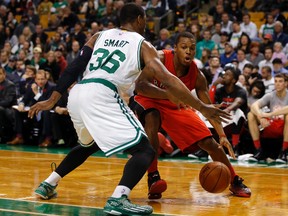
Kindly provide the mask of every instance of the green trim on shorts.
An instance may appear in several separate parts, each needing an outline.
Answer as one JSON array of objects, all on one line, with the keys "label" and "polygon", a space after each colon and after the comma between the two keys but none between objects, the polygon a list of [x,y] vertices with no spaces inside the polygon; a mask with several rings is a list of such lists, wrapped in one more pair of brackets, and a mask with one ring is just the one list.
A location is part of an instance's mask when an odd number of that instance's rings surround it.
[{"label": "green trim on shorts", "polygon": [[146,136],[146,134],[139,125],[139,123],[137,122],[132,114],[130,109],[127,109],[127,106],[125,106],[125,103],[121,97],[116,91],[114,97],[116,98],[120,108],[125,116],[126,116],[128,120],[133,126],[137,132],[136,137],[132,140],[128,142],[118,146],[117,147],[106,152],[105,153],[106,156],[109,156],[118,152],[121,151],[125,150],[139,143],[142,138],[143,135]]},{"label": "green trim on shorts", "polygon": [[118,92],[118,91],[115,85],[111,82],[107,80],[100,78],[91,78],[89,79],[85,79],[81,80],[78,84],[96,83],[100,83],[104,85],[112,90],[116,92]]},{"label": "green trim on shorts", "polygon": [[112,154],[119,153],[117,152],[123,151],[136,145],[140,142],[143,136],[147,136],[146,135],[143,131],[138,128],[136,136],[134,139],[117,147],[106,152],[103,153],[108,157],[112,155]]}]

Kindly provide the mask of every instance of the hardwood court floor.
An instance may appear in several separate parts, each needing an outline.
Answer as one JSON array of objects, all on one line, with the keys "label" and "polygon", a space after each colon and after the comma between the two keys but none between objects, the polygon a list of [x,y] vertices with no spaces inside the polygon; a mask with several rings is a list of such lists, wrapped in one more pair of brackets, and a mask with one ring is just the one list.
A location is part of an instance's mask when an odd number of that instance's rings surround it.
[{"label": "hardwood court floor", "polygon": [[[48,201],[38,200],[33,195],[34,190],[51,172],[50,165],[52,161],[59,164],[69,149],[56,149],[40,150],[36,147],[11,147],[0,144],[0,215],[95,215],[100,216],[105,215],[102,210],[107,199],[112,193],[120,178],[124,164],[128,156],[120,154],[112,158],[106,158],[101,154],[93,155],[81,166],[61,180],[57,189],[58,197]],[[288,172],[287,165],[281,166],[269,166],[265,164],[242,164],[234,163],[236,171],[245,179],[245,183],[251,187],[252,193],[251,198],[241,198],[231,196],[228,189],[224,192],[219,194],[211,194],[203,190],[199,184],[198,175],[204,162],[192,160],[187,158],[174,158],[160,161],[159,166],[162,176],[168,183],[168,188],[160,200],[151,201],[147,200],[147,186],[146,175],[133,190],[130,198],[135,203],[152,205],[154,209],[154,216],[185,215],[209,216],[236,215],[288,215]]]}]

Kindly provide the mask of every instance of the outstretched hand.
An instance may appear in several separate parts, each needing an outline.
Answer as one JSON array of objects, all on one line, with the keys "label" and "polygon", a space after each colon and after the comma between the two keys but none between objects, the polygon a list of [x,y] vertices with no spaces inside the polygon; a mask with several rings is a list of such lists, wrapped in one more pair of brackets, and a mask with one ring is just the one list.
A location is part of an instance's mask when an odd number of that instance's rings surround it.
[{"label": "outstretched hand", "polygon": [[216,121],[217,123],[221,123],[222,122],[226,123],[230,122],[227,120],[231,120],[231,115],[227,112],[216,107],[210,104],[205,104],[201,109],[200,111],[203,115],[204,116],[208,119]]},{"label": "outstretched hand", "polygon": [[39,102],[38,102],[31,107],[30,108],[29,113],[28,111],[28,116],[29,118],[33,118],[35,114],[36,116],[40,111],[44,110],[48,110],[52,109],[55,104],[51,101],[47,100]]},{"label": "outstretched hand", "polygon": [[234,159],[236,159],[236,157],[234,153],[234,151],[230,143],[227,138],[228,137],[220,137],[220,138],[219,142],[221,147],[226,147],[228,150],[229,155]]}]

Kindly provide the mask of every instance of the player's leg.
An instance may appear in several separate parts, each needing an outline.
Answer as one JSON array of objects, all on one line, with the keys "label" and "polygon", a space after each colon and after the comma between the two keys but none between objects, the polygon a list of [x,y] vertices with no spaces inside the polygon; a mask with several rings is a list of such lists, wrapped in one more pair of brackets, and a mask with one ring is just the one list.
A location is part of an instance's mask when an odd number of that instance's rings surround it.
[{"label": "player's leg", "polygon": [[224,148],[219,148],[219,144],[211,137],[206,137],[197,143],[199,147],[208,152],[208,153],[214,161],[218,161],[223,163],[229,168],[231,175],[231,185],[229,189],[234,195],[242,197],[250,197],[251,195],[251,190],[247,186],[242,183],[243,179],[236,175],[235,171],[227,157],[223,149]]},{"label": "player's leg", "polygon": [[147,134],[150,142],[156,152],[156,153],[155,157],[150,166],[148,169],[148,198],[151,199],[159,199],[162,197],[162,193],[167,189],[167,184],[165,180],[161,179],[158,169],[158,156],[157,151],[158,153],[159,145],[158,132],[161,125],[161,120],[159,111],[155,109],[149,109],[145,114],[145,122],[143,122],[145,131]]},{"label": "player's leg", "polygon": [[278,158],[278,161],[283,163],[287,163],[288,155],[288,115],[285,115],[284,120],[283,138],[282,150],[281,151]]},{"label": "player's leg", "polygon": [[130,192],[135,186],[142,178],[150,165],[155,156],[155,151],[149,143],[148,139],[144,136],[143,136],[140,143],[125,151],[131,154],[132,156],[125,165],[122,177],[118,185],[114,191],[112,195],[108,200],[104,208],[104,212],[111,214],[120,215],[133,215],[133,211],[135,215],[142,215],[151,214],[153,210],[151,206],[141,206],[136,204],[132,204],[128,199]]},{"label": "player's leg", "polygon": [[60,180],[69,173],[85,162],[88,157],[99,150],[99,148],[94,142],[94,144],[88,147],[84,147],[80,145],[74,147],[67,155],[55,170],[49,176],[45,181],[43,181],[35,191],[36,195],[43,199],[49,199],[56,196],[57,194],[56,190],[55,190]]}]

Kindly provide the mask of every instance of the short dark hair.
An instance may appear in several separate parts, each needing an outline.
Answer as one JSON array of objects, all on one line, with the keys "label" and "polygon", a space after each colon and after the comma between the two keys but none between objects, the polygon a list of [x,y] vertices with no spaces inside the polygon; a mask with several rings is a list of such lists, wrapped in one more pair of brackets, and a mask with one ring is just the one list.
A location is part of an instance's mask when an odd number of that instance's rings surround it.
[{"label": "short dark hair", "polygon": [[120,23],[121,25],[134,22],[137,18],[139,16],[143,17],[145,16],[145,12],[143,8],[140,6],[134,3],[126,3],[122,8],[120,12]]},{"label": "short dark hair", "polygon": [[276,74],[274,78],[277,78],[275,77],[279,78],[283,78],[285,82],[288,81],[287,78],[286,74],[282,73],[277,73],[279,74]]},{"label": "short dark hair", "polygon": [[184,37],[188,38],[195,39],[194,35],[192,33],[185,31],[186,32],[182,32],[178,34],[175,40],[175,44],[178,44],[180,40],[180,38]]},{"label": "short dark hair", "polygon": [[282,64],[282,60],[279,58],[275,58],[272,62],[272,64]]},{"label": "short dark hair", "polygon": [[241,72],[241,71],[236,68],[236,66],[233,66],[229,64],[229,66],[225,66],[224,69],[225,73],[228,69],[229,70],[232,72],[233,76],[233,77],[236,81],[237,82],[239,78],[239,76]]}]

